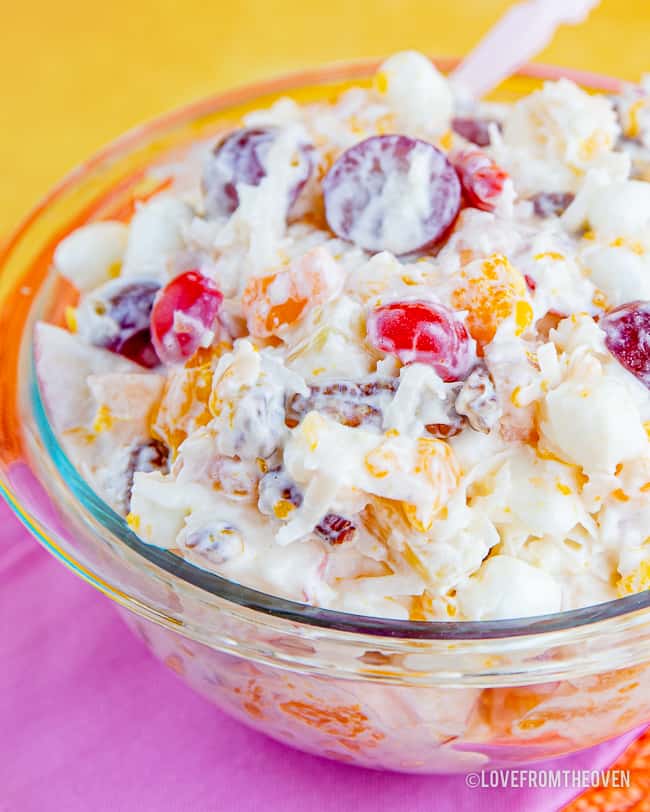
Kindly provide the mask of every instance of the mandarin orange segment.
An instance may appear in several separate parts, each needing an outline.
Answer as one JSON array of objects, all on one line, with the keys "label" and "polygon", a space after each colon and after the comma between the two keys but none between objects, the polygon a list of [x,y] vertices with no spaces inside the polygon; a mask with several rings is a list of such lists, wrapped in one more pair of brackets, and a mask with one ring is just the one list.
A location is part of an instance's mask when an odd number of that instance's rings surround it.
[{"label": "mandarin orange segment", "polygon": [[[250,281],[243,294],[242,303],[250,332],[255,336],[264,337],[272,335],[284,326],[294,323],[301,317],[307,304],[307,300],[296,298],[293,294],[293,287],[289,270],[259,278],[255,278]],[[284,300],[274,303],[274,296],[275,290],[280,290],[285,287],[292,292]]]},{"label": "mandarin orange segment", "polygon": [[310,251],[286,267],[265,276],[251,278],[242,294],[242,308],[250,333],[257,337],[267,337],[275,335],[299,321],[311,307],[322,304],[341,289],[344,277],[343,269],[324,248],[320,247]]},{"label": "mandarin orange segment", "polygon": [[631,666],[600,674],[588,679],[587,685],[591,688],[593,682],[593,689],[597,691],[606,691],[615,688],[627,687],[631,683],[646,675],[647,665],[639,666]]},{"label": "mandarin orange segment", "polygon": [[403,508],[406,519],[413,528],[422,533],[429,532],[435,517],[447,503],[451,495],[457,488],[461,474],[461,470],[450,445],[444,440],[433,438],[419,438],[417,446],[417,451],[414,470],[415,474],[424,478],[431,487],[431,500],[425,511],[419,506],[403,503]]},{"label": "mandarin orange segment", "polygon": [[333,736],[354,738],[368,731],[368,718],[359,705],[341,706],[326,708],[310,703],[296,700],[281,703],[279,707],[286,714],[311,727],[316,728],[323,732]]},{"label": "mandarin orange segment", "polygon": [[423,437],[418,440],[415,472],[423,474],[429,481],[437,494],[453,491],[457,486],[461,473],[460,468],[449,443],[441,439]]},{"label": "mandarin orange segment", "polygon": [[401,503],[378,497],[372,497],[362,513],[362,523],[371,535],[381,540],[384,544],[388,544],[393,534],[399,533],[403,536],[407,536],[409,526],[404,517]]},{"label": "mandarin orange segment", "polygon": [[182,677],[185,673],[185,669],[184,664],[182,659],[177,653],[171,653],[165,658],[164,662],[167,667],[174,671]]},{"label": "mandarin orange segment", "polygon": [[[473,735],[487,734],[504,742],[519,738],[515,730],[524,730],[529,733],[544,725],[544,720],[539,721],[539,714],[536,715],[534,709],[546,702],[554,696],[564,693],[561,683],[549,683],[539,686],[527,686],[503,688],[488,688],[483,691],[475,709],[472,721]],[[540,730],[540,736],[547,736],[549,732]],[[530,716],[533,721],[527,721]]]},{"label": "mandarin orange segment", "polygon": [[194,430],[209,423],[212,418],[208,406],[212,385],[212,367],[210,363],[205,363],[198,366],[188,366],[180,368],[169,375],[165,384],[160,403],[151,422],[151,430],[152,436],[163,441],[175,454],[183,440]]},{"label": "mandarin orange segment", "polygon": [[243,709],[252,717],[256,719],[264,719],[264,713],[262,708],[263,702],[263,692],[261,687],[255,680],[251,680],[248,684],[246,690],[244,700],[242,704]]},{"label": "mandarin orange segment", "polygon": [[467,325],[472,337],[476,340],[480,350],[493,339],[499,325],[511,316],[515,319],[516,332],[519,336],[533,321],[533,310],[527,298],[527,287],[523,275],[512,266],[506,257],[500,254],[494,254],[486,259],[474,261],[461,268],[460,277],[463,283],[452,292],[452,304],[456,309],[468,311]]},{"label": "mandarin orange segment", "polygon": [[266,329],[271,333],[278,327],[285,324],[290,324],[298,320],[301,316],[307,304],[307,300],[290,298],[285,302],[270,309],[266,323]]}]

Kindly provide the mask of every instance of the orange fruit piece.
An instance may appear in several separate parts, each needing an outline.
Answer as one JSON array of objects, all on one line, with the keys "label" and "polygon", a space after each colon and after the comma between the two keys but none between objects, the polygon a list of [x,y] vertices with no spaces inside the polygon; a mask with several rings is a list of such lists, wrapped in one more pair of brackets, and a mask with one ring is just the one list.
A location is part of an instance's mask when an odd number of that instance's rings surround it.
[{"label": "orange fruit piece", "polygon": [[[290,275],[290,271],[286,270],[262,277],[252,279],[244,292],[244,296],[242,301],[247,320],[249,330],[252,334],[260,337],[273,335],[280,327],[296,322],[302,315],[308,303],[307,298],[298,298],[295,292]],[[274,292],[285,287],[290,291],[284,299],[274,304]]]},{"label": "orange fruit piece", "polygon": [[344,278],[343,269],[324,248],[320,247],[308,252],[285,268],[265,276],[251,278],[242,295],[242,307],[250,334],[260,338],[276,335],[284,329],[296,323],[313,307],[324,303],[341,289]]},{"label": "orange fruit piece", "polygon": [[513,315],[517,334],[521,334],[533,321],[533,311],[528,299],[526,283],[523,275],[512,266],[506,257],[500,254],[494,254],[485,259],[473,261],[464,266],[460,271],[461,285],[452,292],[452,304],[457,310],[468,310],[467,325],[470,333],[477,343],[480,353],[485,345],[491,342],[500,323]]},{"label": "orange fruit piece", "polygon": [[207,424],[212,418],[208,405],[212,384],[212,366],[209,362],[196,366],[185,366],[172,370],[166,380],[161,400],[151,422],[151,435],[165,442],[175,455],[180,445],[188,435],[199,427]]}]

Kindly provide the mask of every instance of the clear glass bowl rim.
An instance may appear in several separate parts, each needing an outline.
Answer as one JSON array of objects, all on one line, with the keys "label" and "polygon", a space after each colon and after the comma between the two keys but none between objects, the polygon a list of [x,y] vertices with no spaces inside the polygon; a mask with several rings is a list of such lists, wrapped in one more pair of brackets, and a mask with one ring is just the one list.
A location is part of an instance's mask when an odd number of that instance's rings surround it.
[{"label": "clear glass bowl rim", "polygon": [[[650,606],[650,590],[596,605],[543,616],[492,621],[407,621],[357,615],[311,606],[257,591],[197,567],[138,539],[123,520],[94,494],[95,517],[107,531],[165,572],[231,604],[301,625],[380,637],[442,641],[483,640],[516,637],[534,637],[573,629],[608,620],[627,619],[634,625]],[[377,59],[334,64],[302,72],[296,72],[213,95],[173,110],[129,131],[105,147],[61,180],[28,214],[4,243],[0,251],[0,271],[14,246],[43,211],[68,190],[89,170],[116,155],[123,154],[155,132],[196,117],[279,91],[342,80],[368,77],[378,65]],[[96,580],[66,552],[63,556],[40,530],[39,522],[20,506],[20,501],[0,473],[0,491],[16,514],[45,547],[70,568],[112,598],[111,586],[99,572]],[[616,92],[622,84],[620,80],[588,72],[535,64],[522,66],[516,74],[528,78],[551,80],[565,77],[592,89],[604,92]],[[51,450],[53,441],[58,445],[36,392],[36,409],[42,412],[38,425],[46,445]],[[66,482],[75,477],[84,485],[59,445],[56,465],[61,473],[63,465]],[[443,71],[453,69],[459,59],[433,59]],[[115,519],[122,523],[115,532]],[[107,523],[106,514],[114,517]]]}]

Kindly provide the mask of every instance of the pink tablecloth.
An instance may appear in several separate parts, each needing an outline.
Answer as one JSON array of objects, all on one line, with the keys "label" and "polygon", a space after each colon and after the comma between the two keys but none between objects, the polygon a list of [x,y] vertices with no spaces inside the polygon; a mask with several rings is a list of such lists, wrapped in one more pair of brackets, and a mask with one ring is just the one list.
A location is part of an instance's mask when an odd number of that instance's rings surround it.
[{"label": "pink tablecloth", "polygon": [[[36,544],[18,524],[0,498],[0,811],[5,812],[206,812],[216,810],[304,812],[334,812],[408,808],[409,812],[481,810],[552,812],[575,795],[575,790],[520,790],[468,789],[463,777],[423,777],[374,772],[341,765],[294,751],[240,725],[194,694],[149,655],[129,632],[106,599],[65,569]],[[609,765],[632,738],[628,737],[555,764],[563,767],[599,769]]]}]

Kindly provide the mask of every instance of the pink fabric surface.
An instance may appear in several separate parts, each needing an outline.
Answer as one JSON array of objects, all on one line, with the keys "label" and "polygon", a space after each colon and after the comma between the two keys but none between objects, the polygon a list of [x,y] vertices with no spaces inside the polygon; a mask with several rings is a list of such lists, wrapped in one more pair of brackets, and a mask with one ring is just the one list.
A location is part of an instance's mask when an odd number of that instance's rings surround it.
[{"label": "pink fabric surface", "polygon": [[[197,695],[151,657],[139,641],[131,635],[106,598],[66,570],[32,539],[0,500],[0,811],[5,812],[202,812],[216,810],[304,812],[311,809],[326,812],[408,808],[409,812],[482,810],[552,812],[574,797],[575,790],[506,790],[466,788],[464,777],[426,777],[374,772],[331,762],[290,749],[230,719]],[[632,739],[634,734],[544,767],[598,770],[609,765]]]}]

